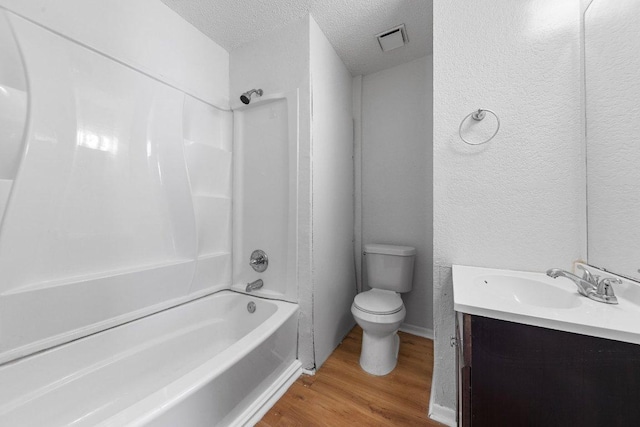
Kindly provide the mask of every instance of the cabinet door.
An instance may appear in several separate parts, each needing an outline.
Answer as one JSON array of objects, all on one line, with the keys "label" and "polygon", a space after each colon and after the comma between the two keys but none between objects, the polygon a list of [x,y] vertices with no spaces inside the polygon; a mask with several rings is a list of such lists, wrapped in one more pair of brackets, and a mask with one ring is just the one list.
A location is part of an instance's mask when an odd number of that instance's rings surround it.
[{"label": "cabinet door", "polygon": [[472,355],[471,421],[474,426],[595,426],[640,426],[640,406],[637,401],[640,390],[640,346],[632,344],[476,316],[471,317]]}]

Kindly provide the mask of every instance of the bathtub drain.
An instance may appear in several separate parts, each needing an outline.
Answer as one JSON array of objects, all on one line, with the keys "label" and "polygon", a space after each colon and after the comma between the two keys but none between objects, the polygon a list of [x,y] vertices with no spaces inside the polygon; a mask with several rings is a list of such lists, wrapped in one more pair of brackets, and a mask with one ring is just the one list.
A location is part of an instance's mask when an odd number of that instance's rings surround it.
[{"label": "bathtub drain", "polygon": [[247,309],[249,312],[250,313],[254,313],[256,309],[256,304],[253,302],[249,302],[247,305]]}]

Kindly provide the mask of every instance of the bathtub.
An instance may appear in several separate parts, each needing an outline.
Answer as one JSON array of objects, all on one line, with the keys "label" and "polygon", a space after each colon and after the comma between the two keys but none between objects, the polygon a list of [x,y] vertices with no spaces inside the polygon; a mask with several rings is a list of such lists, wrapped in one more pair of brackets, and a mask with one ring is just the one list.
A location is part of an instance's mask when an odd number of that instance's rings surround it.
[{"label": "bathtub", "polygon": [[[223,291],[61,346],[0,366],[0,426],[204,426],[253,425],[301,373],[301,367],[296,358],[298,305],[292,303],[261,299],[231,291]],[[247,308],[249,303],[255,303],[255,311],[251,314]]]}]

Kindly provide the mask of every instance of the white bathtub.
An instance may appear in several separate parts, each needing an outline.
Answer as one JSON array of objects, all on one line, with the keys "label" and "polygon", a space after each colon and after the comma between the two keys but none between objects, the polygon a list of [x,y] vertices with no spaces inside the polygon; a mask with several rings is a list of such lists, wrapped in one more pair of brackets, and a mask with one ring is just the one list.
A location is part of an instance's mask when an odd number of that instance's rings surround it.
[{"label": "white bathtub", "polygon": [[[166,426],[185,426],[250,425],[257,421],[300,374],[300,363],[296,360],[297,322],[298,305],[290,303],[260,299],[228,291],[218,293],[17,361],[0,366],[0,426],[7,426]],[[255,313],[249,313],[246,306],[250,301],[256,304]]]}]

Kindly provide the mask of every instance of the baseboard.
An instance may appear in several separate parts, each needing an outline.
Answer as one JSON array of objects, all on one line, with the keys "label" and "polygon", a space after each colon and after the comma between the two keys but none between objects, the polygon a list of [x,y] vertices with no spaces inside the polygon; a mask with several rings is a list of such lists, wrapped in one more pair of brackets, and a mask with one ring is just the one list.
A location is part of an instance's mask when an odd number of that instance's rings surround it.
[{"label": "baseboard", "polygon": [[302,373],[301,361],[295,360],[291,364],[274,382],[268,389],[257,398],[255,402],[246,409],[236,420],[232,425],[241,426],[254,426],[275,404],[286,392],[293,383],[299,378]]},{"label": "baseboard", "polygon": [[400,327],[399,330],[410,334],[426,338],[432,340],[434,339],[434,334],[433,330],[403,323]]},{"label": "baseboard", "polygon": [[303,367],[301,371],[303,375],[313,376],[316,375],[316,369],[305,369]]},{"label": "baseboard", "polygon": [[436,421],[451,427],[457,427],[456,413],[453,409],[442,406],[437,404],[433,402],[433,392],[430,399],[429,410],[428,417]]}]

